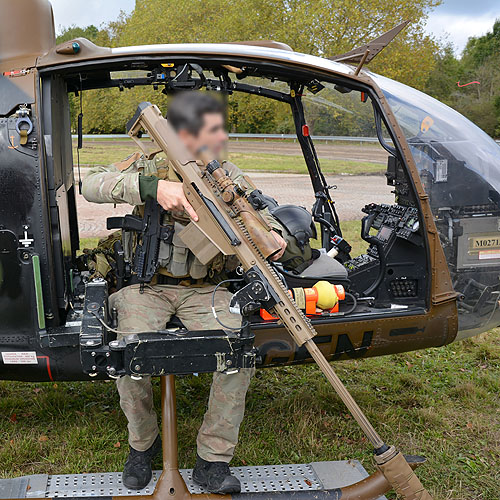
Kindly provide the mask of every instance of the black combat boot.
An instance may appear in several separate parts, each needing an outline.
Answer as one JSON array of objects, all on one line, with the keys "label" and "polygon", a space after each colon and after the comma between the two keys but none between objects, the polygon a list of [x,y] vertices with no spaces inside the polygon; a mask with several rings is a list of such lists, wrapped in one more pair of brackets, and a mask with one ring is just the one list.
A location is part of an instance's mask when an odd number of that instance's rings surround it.
[{"label": "black combat boot", "polygon": [[122,476],[122,482],[128,489],[135,490],[139,490],[147,486],[152,477],[152,461],[161,450],[162,446],[160,436],[158,435],[151,447],[147,450],[143,452],[138,451],[130,447],[129,455],[125,464]]},{"label": "black combat boot", "polygon": [[240,493],[241,489],[240,481],[235,477],[231,475],[229,465],[225,462],[207,462],[197,455],[197,459],[195,467],[193,471],[193,479],[196,483],[205,488],[212,493],[225,494],[236,493]]}]

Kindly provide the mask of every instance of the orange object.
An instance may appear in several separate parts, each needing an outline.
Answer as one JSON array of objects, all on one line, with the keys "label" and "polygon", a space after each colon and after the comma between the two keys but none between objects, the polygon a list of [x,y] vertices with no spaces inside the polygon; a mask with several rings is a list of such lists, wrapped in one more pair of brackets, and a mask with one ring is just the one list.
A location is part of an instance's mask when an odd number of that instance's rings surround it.
[{"label": "orange object", "polygon": [[[334,285],[326,281],[320,281],[311,288],[294,288],[288,291],[290,295],[294,298],[298,306],[304,311],[306,315],[313,315],[317,314],[318,303],[322,306],[321,309],[329,312],[334,313],[339,311],[339,302],[345,299],[345,288],[341,285]],[[269,321],[278,319],[266,310],[261,308],[260,315],[265,321]]]}]

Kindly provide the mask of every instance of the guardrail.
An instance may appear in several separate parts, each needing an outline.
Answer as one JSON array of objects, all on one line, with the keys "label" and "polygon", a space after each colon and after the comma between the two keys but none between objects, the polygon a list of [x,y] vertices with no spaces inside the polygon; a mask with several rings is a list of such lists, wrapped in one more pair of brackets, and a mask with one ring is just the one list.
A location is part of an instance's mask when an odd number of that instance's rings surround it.
[{"label": "guardrail", "polygon": [[[285,140],[286,139],[295,141],[297,138],[295,134],[254,134],[234,133],[230,133],[229,136],[232,139],[260,139],[265,141],[268,139],[274,140],[279,139]],[[318,141],[322,140],[335,142],[336,141],[378,143],[378,139],[375,137],[363,137],[341,136],[310,136],[313,140]],[[83,139],[120,139],[129,138],[128,134],[84,134]],[[77,138],[77,135],[72,135],[73,140]],[[495,141],[500,145],[500,139]]]},{"label": "guardrail", "polygon": [[[296,140],[297,138],[295,134],[263,134],[229,133],[229,137],[232,139],[256,139],[265,140],[269,139],[273,140],[277,139],[286,140]],[[375,137],[358,137],[336,136],[311,136],[313,140],[338,141],[361,142],[369,142],[373,143],[379,140]],[[128,134],[84,134],[82,139],[120,139],[129,138]],[[77,138],[77,135],[72,135],[73,140]],[[147,137],[146,133],[143,137]]]}]

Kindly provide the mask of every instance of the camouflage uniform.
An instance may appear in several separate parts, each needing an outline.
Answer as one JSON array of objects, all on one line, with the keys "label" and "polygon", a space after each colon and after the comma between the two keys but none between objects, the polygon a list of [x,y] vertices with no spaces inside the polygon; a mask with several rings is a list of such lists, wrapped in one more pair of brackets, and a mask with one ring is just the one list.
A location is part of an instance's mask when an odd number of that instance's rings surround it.
[{"label": "camouflage uniform", "polygon": [[[152,285],[146,287],[143,294],[139,293],[139,286],[133,285],[123,288],[110,296],[110,305],[118,310],[118,329],[131,332],[163,329],[171,316],[175,314],[188,329],[199,330],[221,328],[211,313],[211,297],[213,286],[206,283],[202,286]],[[244,413],[246,392],[253,374],[254,369],[241,369],[238,373],[230,374],[214,373],[208,406],[197,440],[198,455],[206,461],[230,461],[237,443],[239,428]],[[139,174],[154,175],[170,180],[176,180],[168,166],[168,162],[159,158],[145,160],[137,153],[127,159],[111,166],[93,168],[83,181],[83,195],[89,201],[99,203],[128,203],[134,205],[142,205],[139,187]],[[129,443],[135,450],[144,451],[150,447],[158,434],[157,418],[153,406],[152,390],[150,378],[146,376],[140,380],[132,380],[128,375],[117,380],[121,406],[128,420]],[[230,313],[228,309],[230,293],[223,289],[216,292],[216,310],[222,322],[235,329],[241,325],[241,317]],[[242,172],[235,165],[223,161],[223,166],[234,180],[245,188],[245,180]],[[190,263],[187,270],[189,276],[194,268],[198,274],[196,278],[208,270],[195,265],[197,260],[192,254],[185,260]],[[282,227],[267,213],[266,217],[276,230]],[[168,266],[159,272],[175,276],[180,275],[170,272],[172,268]],[[177,257],[184,254],[177,249]],[[183,222],[183,217],[173,218]],[[184,214],[184,223],[188,221]]]}]

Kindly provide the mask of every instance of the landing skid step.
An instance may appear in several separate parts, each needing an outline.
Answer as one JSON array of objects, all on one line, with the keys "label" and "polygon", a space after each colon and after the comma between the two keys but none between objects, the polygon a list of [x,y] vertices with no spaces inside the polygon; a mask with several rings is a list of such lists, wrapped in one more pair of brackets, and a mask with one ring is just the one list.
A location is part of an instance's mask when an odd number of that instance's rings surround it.
[{"label": "landing skid step", "polygon": [[[367,472],[357,460],[341,461],[315,462],[307,464],[273,465],[231,468],[232,472],[242,482],[242,493],[302,491],[313,491],[338,488],[352,484],[368,476]],[[0,499],[93,497],[108,498],[114,496],[145,495],[152,494],[161,471],[154,471],[152,480],[148,486],[142,490],[129,490],[121,483],[121,472],[56,475],[34,475],[0,480]],[[181,469],[181,474],[190,492],[194,494],[206,492],[192,481],[192,469]],[[387,500],[385,496],[378,500]]]}]

